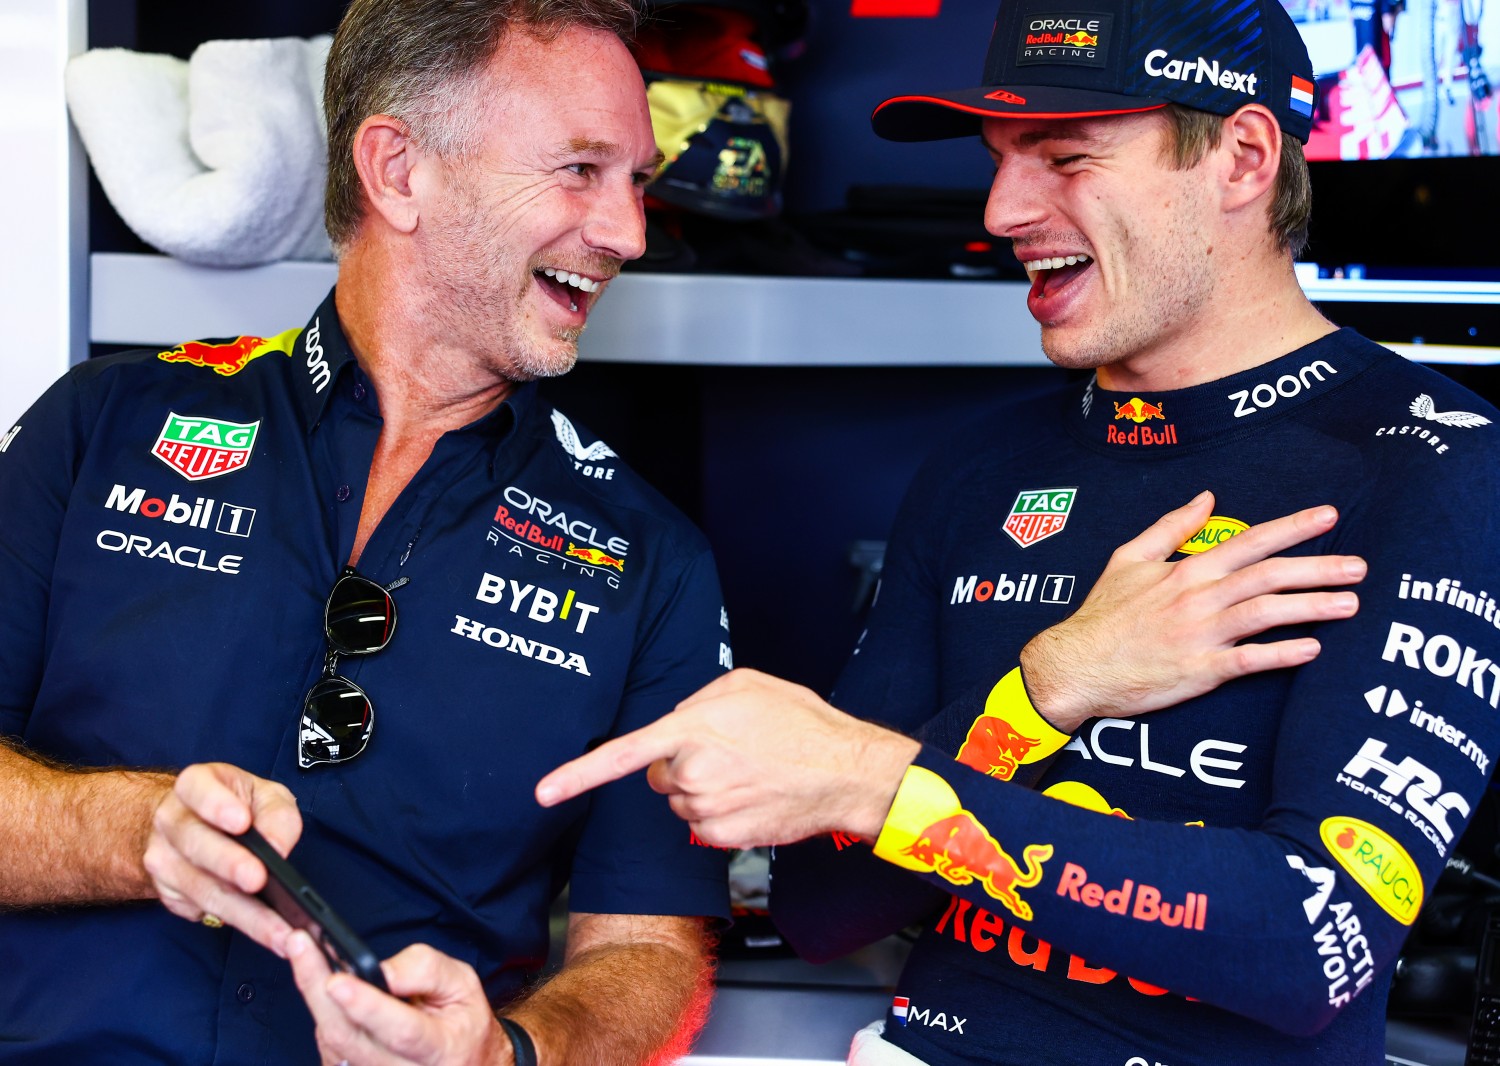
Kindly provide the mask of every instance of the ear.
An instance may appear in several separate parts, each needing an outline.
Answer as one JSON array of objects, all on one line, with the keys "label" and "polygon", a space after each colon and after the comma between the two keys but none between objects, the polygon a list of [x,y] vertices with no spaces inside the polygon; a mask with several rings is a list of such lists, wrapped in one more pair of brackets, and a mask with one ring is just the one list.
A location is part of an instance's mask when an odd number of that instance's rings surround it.
[{"label": "ear", "polygon": [[422,158],[422,153],[413,140],[405,123],[391,116],[378,114],[367,117],[356,132],[353,144],[353,161],[372,214],[382,217],[388,226],[402,233],[411,233],[416,227],[420,216],[419,199],[413,187],[413,172]]},{"label": "ear", "polygon": [[1266,108],[1257,103],[1245,106],[1225,120],[1223,148],[1230,153],[1230,166],[1225,187],[1225,207],[1231,210],[1246,206],[1272,191],[1280,163],[1282,133],[1274,117]]}]

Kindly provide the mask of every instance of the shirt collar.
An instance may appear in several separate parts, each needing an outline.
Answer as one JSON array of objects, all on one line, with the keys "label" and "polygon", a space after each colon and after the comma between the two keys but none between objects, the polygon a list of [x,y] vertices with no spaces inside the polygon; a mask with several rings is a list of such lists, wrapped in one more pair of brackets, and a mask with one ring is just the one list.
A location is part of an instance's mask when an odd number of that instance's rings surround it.
[{"label": "shirt collar", "polygon": [[[352,351],[337,314],[334,288],[316,310],[299,337],[291,355],[299,367],[298,403],[309,432],[325,415],[328,405],[341,386],[342,379],[346,374],[369,390],[373,405],[374,388]],[[537,383],[528,382],[517,385],[500,405],[468,427],[503,441],[530,412],[536,401]]]},{"label": "shirt collar", "polygon": [[1081,439],[1117,454],[1162,455],[1180,447],[1210,441],[1285,416],[1347,382],[1364,370],[1382,349],[1361,343],[1352,330],[1339,330],[1275,360],[1231,376],[1184,389],[1163,391],[1119,392],[1102,389],[1094,377],[1068,419]]}]

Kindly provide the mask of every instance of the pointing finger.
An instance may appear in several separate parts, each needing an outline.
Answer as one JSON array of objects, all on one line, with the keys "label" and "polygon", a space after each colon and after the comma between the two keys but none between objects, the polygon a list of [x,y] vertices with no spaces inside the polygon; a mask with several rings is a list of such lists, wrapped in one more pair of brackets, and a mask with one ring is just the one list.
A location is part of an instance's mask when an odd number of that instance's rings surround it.
[{"label": "pointing finger", "polygon": [[621,778],[646,767],[659,759],[667,759],[675,755],[682,745],[674,729],[673,716],[669,715],[646,727],[607,742],[594,750],[555,769],[542,778],[535,790],[537,802],[544,807],[554,806],[599,786]]}]

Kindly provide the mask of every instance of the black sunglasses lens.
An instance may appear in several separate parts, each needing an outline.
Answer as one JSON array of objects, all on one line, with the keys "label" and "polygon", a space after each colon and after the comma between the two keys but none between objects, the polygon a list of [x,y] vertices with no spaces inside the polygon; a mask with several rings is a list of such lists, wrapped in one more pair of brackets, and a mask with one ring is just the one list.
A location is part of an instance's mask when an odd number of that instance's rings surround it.
[{"label": "black sunglasses lens", "polygon": [[337,581],[328,599],[325,614],[326,635],[331,646],[341,654],[366,654],[380,650],[388,644],[393,633],[396,619],[394,600],[386,590],[372,581],[357,575],[345,575]]},{"label": "black sunglasses lens", "polygon": [[335,763],[349,760],[362,752],[368,743],[373,727],[373,709],[367,696],[359,687],[342,677],[322,678],[305,697],[301,721],[299,762],[303,769],[321,763]]}]

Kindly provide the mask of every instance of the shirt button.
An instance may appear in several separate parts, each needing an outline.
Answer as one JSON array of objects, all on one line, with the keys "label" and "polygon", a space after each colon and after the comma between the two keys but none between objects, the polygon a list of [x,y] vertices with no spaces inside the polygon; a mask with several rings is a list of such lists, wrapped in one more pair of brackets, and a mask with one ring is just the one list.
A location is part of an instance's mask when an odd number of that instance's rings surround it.
[{"label": "shirt button", "polygon": [[338,502],[344,502],[350,497],[351,491],[349,485],[342,485],[337,488],[335,495]]},{"label": "shirt button", "polygon": [[361,383],[355,383],[352,391],[354,399],[359,400],[363,400],[366,394],[365,386]]},{"label": "shirt button", "polygon": [[247,1004],[251,1002],[255,997],[255,990],[252,984],[247,982],[240,985],[236,991],[236,996],[239,1002]]}]

